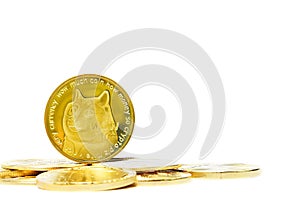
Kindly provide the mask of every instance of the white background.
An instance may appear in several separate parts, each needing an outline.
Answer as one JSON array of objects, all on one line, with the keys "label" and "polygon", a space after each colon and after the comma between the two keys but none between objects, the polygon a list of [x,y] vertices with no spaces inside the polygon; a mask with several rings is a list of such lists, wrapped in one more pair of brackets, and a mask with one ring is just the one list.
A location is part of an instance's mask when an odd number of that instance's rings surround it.
[{"label": "white background", "polygon": [[[74,199],[91,198],[152,199],[160,197],[182,199],[192,195],[198,198],[217,198],[246,199],[275,197],[288,198],[299,196],[297,192],[300,166],[299,157],[299,123],[300,103],[299,87],[300,61],[299,57],[300,49],[300,4],[296,1],[180,1],[112,1],[49,1],[45,3],[38,1],[0,1],[0,64],[1,68],[0,87],[1,94],[0,103],[0,135],[0,162],[23,158],[62,158],[51,145],[44,130],[43,114],[46,103],[53,90],[63,81],[77,74],[86,57],[100,44],[111,37],[123,32],[139,28],[161,28],[173,30],[183,34],[194,40],[207,52],[214,62],[222,78],[226,93],[227,107],[226,120],[221,139],[214,150],[203,162],[242,162],[260,165],[264,172],[260,177],[248,179],[230,180],[193,180],[189,183],[169,186],[139,187],[112,191],[88,193],[75,193],[51,192],[40,190],[35,187],[0,185],[1,196],[22,198],[28,195],[32,199],[47,198],[62,198]],[[189,153],[190,157],[197,158],[197,153]],[[194,149],[200,150],[200,143]],[[138,121],[143,125],[143,119]]]}]

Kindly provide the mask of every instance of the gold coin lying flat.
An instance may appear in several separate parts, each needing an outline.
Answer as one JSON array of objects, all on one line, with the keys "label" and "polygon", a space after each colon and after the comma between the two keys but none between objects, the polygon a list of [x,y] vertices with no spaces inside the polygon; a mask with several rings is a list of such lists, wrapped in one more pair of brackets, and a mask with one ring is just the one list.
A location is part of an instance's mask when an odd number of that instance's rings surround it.
[{"label": "gold coin lying flat", "polygon": [[131,158],[129,159],[125,159],[118,161],[108,161],[101,164],[105,164],[104,165],[113,167],[130,169],[136,171],[137,173],[142,172],[152,172],[166,170],[172,170],[177,169],[182,166],[180,164],[170,165],[165,166],[160,164],[164,162],[163,161],[156,159],[151,159],[135,158]]},{"label": "gold coin lying flat", "polygon": [[[60,159],[55,160],[49,159],[26,159],[24,160],[16,160],[8,161],[4,163],[2,163],[2,168],[5,169],[17,170],[34,171],[46,171],[56,169],[65,168],[69,168],[81,166],[83,166],[86,164],[76,163],[68,160]],[[32,175],[30,174],[25,174],[28,175]]]},{"label": "gold coin lying flat", "polygon": [[22,177],[12,177],[0,178],[0,184],[19,185],[35,185],[36,183],[36,177],[34,176],[24,176]]},{"label": "gold coin lying flat", "polygon": [[139,173],[137,174],[137,178],[138,184],[168,184],[179,183],[188,181],[191,176],[191,174],[186,172],[182,172],[171,170],[162,170],[164,171],[149,172]]},{"label": "gold coin lying flat", "polygon": [[114,168],[96,166],[88,166],[84,167],[81,167],[69,169],[64,169],[49,171],[41,174],[37,176],[37,186],[42,189],[50,190],[71,191],[87,191],[108,190],[115,189],[131,185],[136,182],[136,173],[133,171]]},{"label": "gold coin lying flat", "polygon": [[250,165],[238,163],[239,164],[221,164],[217,165],[211,164],[186,165],[184,165],[178,169],[180,170],[188,172],[192,174],[192,177],[207,178],[214,178],[218,179],[227,178],[242,178],[258,176],[259,175],[261,171],[259,167],[252,165]]},{"label": "gold coin lying flat", "polygon": [[14,170],[7,170],[1,169],[0,172],[0,184],[4,184],[25,185],[30,185],[35,184],[35,176],[42,172],[32,171]]},{"label": "gold coin lying flat", "polygon": [[0,179],[11,178],[26,176],[34,176],[39,174],[41,172],[33,171],[29,171],[25,170],[27,171],[21,170],[9,170],[1,169],[0,172]]},{"label": "gold coin lying flat", "polygon": [[56,149],[65,156],[70,159],[78,162],[87,163],[97,162],[107,160],[113,157],[121,151],[127,144],[131,136],[134,126],[134,111],[133,106],[129,97],[122,87],[112,80],[106,77],[97,75],[81,75],[72,78],[61,84],[52,94],[47,104],[45,112],[45,125],[48,136],[50,140]]},{"label": "gold coin lying flat", "polygon": [[179,168],[180,167],[182,166],[179,164],[175,164],[177,165],[160,166],[147,167],[141,168],[132,168],[132,170],[134,170],[139,173],[148,172],[164,171],[165,170],[175,170]]}]

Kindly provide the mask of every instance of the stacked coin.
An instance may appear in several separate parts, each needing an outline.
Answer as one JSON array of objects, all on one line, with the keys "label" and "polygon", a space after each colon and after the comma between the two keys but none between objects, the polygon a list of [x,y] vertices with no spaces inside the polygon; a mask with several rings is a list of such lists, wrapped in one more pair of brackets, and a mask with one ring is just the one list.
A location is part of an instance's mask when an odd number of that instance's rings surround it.
[{"label": "stacked coin", "polygon": [[36,176],[44,172],[52,170],[67,168],[70,168],[82,166],[85,164],[76,163],[71,161],[56,159],[58,160],[34,159],[27,159],[25,160],[15,160],[2,163],[2,169],[0,172],[0,183],[12,184],[16,184],[35,185],[36,183]]},{"label": "stacked coin", "polygon": [[[74,161],[87,164],[103,162],[112,158],[120,152],[125,147],[129,140],[133,131],[135,119],[134,109],[131,101],[128,95],[122,87],[112,80],[106,77],[93,74],[81,75],[70,79],[61,84],[53,93],[48,101],[45,113],[45,124],[47,133],[50,140],[54,146],[61,154]],[[79,168],[75,168],[68,170],[53,171],[40,175],[37,179],[37,183],[40,188],[47,189],[53,189],[64,188],[74,190],[82,189],[85,190],[98,190],[119,188],[136,182],[136,173],[130,170],[126,170],[98,165]],[[65,187],[60,187],[60,185],[65,185]]]},{"label": "stacked coin", "polygon": [[[150,164],[151,160],[147,161],[147,168],[145,164],[141,169],[139,164],[132,168],[131,163],[142,163],[145,160],[140,158],[117,158],[112,161],[105,162],[101,164],[97,163],[89,164],[78,163],[66,160],[56,160],[34,159],[9,161],[1,164],[3,169],[0,172],[0,183],[5,184],[36,185],[40,188],[50,190],[62,190],[66,191],[85,190],[106,190],[115,189],[131,185],[162,185],[177,183],[183,183],[188,181],[192,178],[212,178],[216,179],[233,178],[240,178],[253,177],[260,174],[260,168],[254,165],[240,164],[202,164],[186,165],[182,164],[165,166],[159,166],[154,163]],[[132,162],[127,161],[132,159]],[[113,165],[120,167],[113,167]]]},{"label": "stacked coin", "polygon": [[55,190],[109,190],[134,185],[164,184],[185,182],[191,178],[225,178],[250,177],[258,175],[260,171],[259,167],[242,164],[212,165],[203,164],[189,165],[183,165],[179,164],[162,167],[156,159],[128,158],[114,158],[117,154],[121,152],[129,141],[133,131],[135,118],[133,105],[128,95],[122,87],[109,78],[93,74],[88,74],[71,78],[60,85],[50,97],[45,110],[45,125],[47,134],[52,144],[62,155],[71,160],[52,160],[38,159],[16,160],[3,163],[0,173],[0,183],[8,184],[37,185],[40,189]]},{"label": "stacked coin", "polygon": [[1,169],[0,172],[0,183],[5,184],[21,184],[26,185],[31,184],[35,184],[35,176],[39,174],[38,172],[32,171],[14,170],[9,170]]}]

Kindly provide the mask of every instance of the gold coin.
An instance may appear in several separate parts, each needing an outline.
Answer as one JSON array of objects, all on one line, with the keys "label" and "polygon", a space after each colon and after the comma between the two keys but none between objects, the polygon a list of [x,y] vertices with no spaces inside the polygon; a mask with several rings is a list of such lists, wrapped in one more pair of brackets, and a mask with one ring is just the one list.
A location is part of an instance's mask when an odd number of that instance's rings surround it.
[{"label": "gold coin", "polygon": [[21,170],[11,170],[1,169],[0,172],[0,179],[12,178],[26,176],[34,176],[39,174],[40,172],[35,171]]},{"label": "gold coin", "polygon": [[160,163],[165,163],[161,160],[157,159],[151,159],[135,158],[131,158],[129,159],[117,160],[111,161],[107,161],[103,163],[104,165],[113,167],[130,169],[135,171],[138,172],[150,172],[155,171],[170,170],[177,169],[182,166],[180,164],[170,165],[165,166]]},{"label": "gold coin", "polygon": [[207,178],[214,178],[218,179],[227,178],[242,178],[258,176],[259,175],[261,171],[259,167],[257,166],[239,163],[235,163],[237,164],[204,164],[188,165],[184,165],[178,169],[180,170],[188,172],[192,174],[192,177]]},{"label": "gold coin", "polygon": [[176,165],[158,166],[147,167],[141,168],[131,168],[137,172],[153,172],[158,171],[171,170],[175,170],[179,168],[180,167],[182,166],[180,164],[176,164]]},{"label": "gold coin", "polygon": [[45,125],[48,136],[55,148],[66,157],[77,162],[88,163],[103,161],[108,160],[120,152],[127,144],[131,136],[134,126],[134,111],[132,103],[128,95],[121,86],[112,80],[106,77],[97,75],[82,75],[72,78],[61,84],[52,94],[47,104],[45,112]]},{"label": "gold coin", "polygon": [[188,181],[191,176],[191,174],[187,172],[182,172],[171,170],[162,170],[164,171],[148,172],[139,173],[138,172],[137,177],[138,184],[166,184],[179,183]]},{"label": "gold coin", "polygon": [[[65,168],[69,168],[81,166],[83,166],[86,164],[76,163],[72,161],[61,159],[54,160],[50,159],[26,159],[24,160],[15,160],[9,161],[2,163],[2,168],[5,169],[17,170],[34,171],[46,171],[56,169]],[[18,172],[16,171],[15,171],[13,172]],[[31,175],[29,174],[28,174],[26,175]]]},{"label": "gold coin", "polygon": [[80,167],[76,168],[55,170],[46,172],[41,174],[37,176],[37,186],[42,189],[50,190],[71,191],[86,191],[108,190],[115,189],[131,185],[136,182],[136,173],[130,170],[126,170],[101,166],[88,166],[84,167]]},{"label": "gold coin", "polygon": [[34,176],[25,176],[21,177],[12,177],[0,178],[0,184],[4,184],[17,185],[35,185],[36,183],[36,177]]}]

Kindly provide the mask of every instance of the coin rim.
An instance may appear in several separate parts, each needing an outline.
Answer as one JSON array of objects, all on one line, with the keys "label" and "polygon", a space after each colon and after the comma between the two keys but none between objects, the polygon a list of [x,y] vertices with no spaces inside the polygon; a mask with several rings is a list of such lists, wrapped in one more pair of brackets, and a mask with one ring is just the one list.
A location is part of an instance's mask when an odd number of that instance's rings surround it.
[{"label": "coin rim", "polygon": [[[238,164],[248,168],[248,169],[236,171],[235,171],[233,167],[232,170],[228,171],[218,171],[220,172],[214,171],[207,171],[203,170],[202,172],[198,170],[198,171],[193,170],[193,167],[197,166],[206,165],[208,165],[203,163],[204,164],[185,164],[181,166],[178,170],[186,172],[191,173],[192,177],[195,178],[200,178],[217,179],[246,178],[255,177],[260,175],[261,173],[261,169],[259,166],[247,164],[239,163],[218,164],[212,164],[221,167],[225,165],[226,166],[233,166]],[[211,164],[209,164],[209,165],[213,165]]]},{"label": "coin rim", "polygon": [[[87,165],[84,163],[70,163],[74,161],[72,161],[60,159],[22,159],[18,160],[13,160],[7,161],[2,163],[1,166],[3,169],[19,171],[35,171],[42,172],[52,170],[67,168],[81,167]],[[48,161],[64,161],[71,162],[68,164],[53,164],[52,162],[52,166],[46,162]],[[44,164],[38,165],[33,165],[28,162],[29,161],[35,161],[44,162]],[[15,164],[10,164],[14,162],[20,162]],[[48,167],[46,167],[44,166],[48,165]],[[42,166],[44,167],[40,167],[41,166]]]},{"label": "coin rim", "polygon": [[[134,166],[135,162],[140,162],[159,161],[156,159],[146,159],[139,157],[132,157],[128,159],[127,160],[125,156],[124,159],[124,160],[117,161],[113,161],[109,160],[100,164],[100,165],[104,165],[110,167],[121,168],[133,170],[137,172],[151,172],[167,170],[178,170],[182,165],[183,164],[179,164],[161,165],[163,166],[158,165],[154,166],[150,164],[149,164],[150,166],[136,167],[132,167],[128,166],[131,165]],[[95,166],[98,164],[96,163],[92,164]]]},{"label": "coin rim", "polygon": [[0,178],[0,184],[7,185],[36,185],[36,177],[34,176],[22,176],[18,177],[2,178]]},{"label": "coin rim", "polygon": [[40,173],[41,173],[40,171],[32,170],[21,170],[11,169],[4,168],[0,169],[0,179],[4,179],[6,177],[14,178],[16,177],[31,176],[35,176],[39,174]]},{"label": "coin rim", "polygon": [[[110,159],[120,153],[126,146],[131,138],[132,135],[135,127],[135,113],[131,98],[130,97],[121,85],[117,83],[113,80],[105,76],[100,75],[96,74],[80,74],[82,75],[75,76],[70,78],[66,80],[57,87],[56,88],[52,93],[47,102],[44,114],[44,122],[47,135],[52,144],[56,149],[59,152],[64,156],[74,161],[82,163],[94,163],[106,161]],[[58,91],[64,86],[68,83],[82,77],[94,77],[102,79],[115,85],[118,86],[119,89],[126,98],[128,100],[129,106],[132,110],[132,130],[127,140],[123,143],[122,148],[118,148],[114,153],[107,157],[103,159],[99,160],[90,160],[78,159],[74,157],[73,157],[66,153],[60,148],[58,146],[53,140],[51,136],[52,131],[49,130],[48,122],[47,117],[49,113],[50,104],[49,103],[53,98],[57,92]]]},{"label": "coin rim", "polygon": [[151,174],[151,173],[155,174],[156,172],[163,173],[167,174],[171,172],[172,174],[172,172],[177,174],[181,174],[186,175],[181,177],[177,177],[174,179],[170,179],[168,180],[167,178],[159,180],[150,180],[152,179],[145,180],[141,180],[140,177],[143,176],[144,173],[137,173],[137,184],[140,185],[167,185],[172,184],[183,183],[191,180],[192,176],[192,174],[188,172],[175,170],[156,170],[158,171],[148,172],[144,172]]}]

